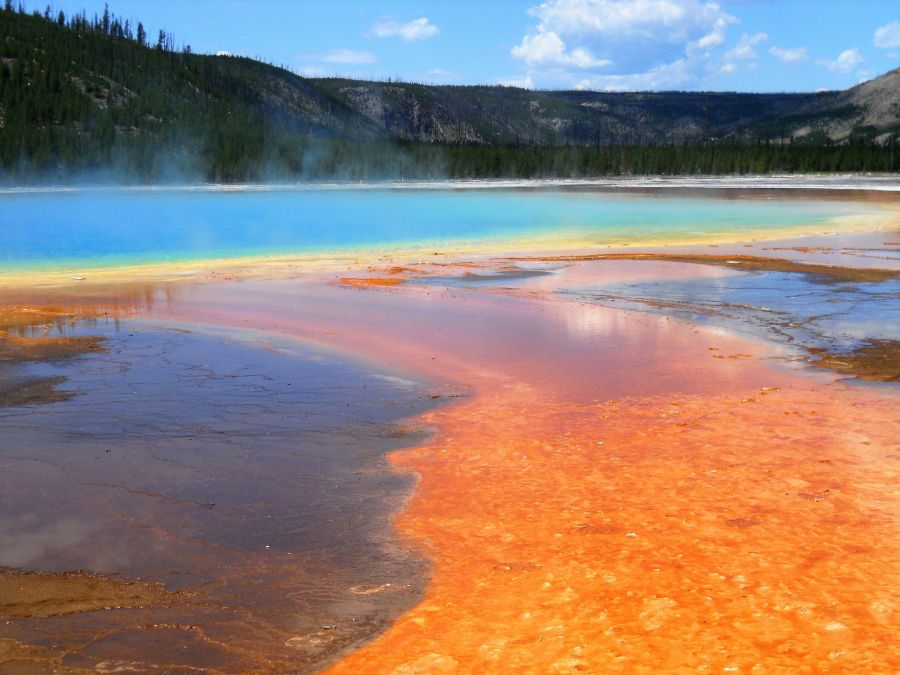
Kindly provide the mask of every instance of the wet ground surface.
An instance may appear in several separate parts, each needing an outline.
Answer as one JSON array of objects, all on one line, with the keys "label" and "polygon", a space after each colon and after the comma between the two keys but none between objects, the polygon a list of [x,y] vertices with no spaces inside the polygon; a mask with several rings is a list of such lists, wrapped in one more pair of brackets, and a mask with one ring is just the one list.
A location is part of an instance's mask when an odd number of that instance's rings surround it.
[{"label": "wet ground surface", "polygon": [[54,381],[68,401],[0,407],[0,589],[5,589],[0,600],[0,669],[61,667],[107,670],[161,668],[167,671],[200,667],[228,672],[257,668],[304,669],[323,663],[348,646],[373,635],[416,601],[427,577],[427,564],[409,542],[397,542],[388,522],[413,487],[412,475],[394,472],[383,459],[386,451],[421,441],[426,433],[402,421],[435,405],[424,384],[381,373],[297,341],[167,323],[95,321],[57,326],[48,337],[102,337],[105,353],[15,366],[20,377]]},{"label": "wet ground surface", "polygon": [[[897,389],[836,382],[834,375],[806,367],[799,339],[843,344],[864,335],[890,301],[875,289],[847,287],[871,275],[836,268],[813,275],[786,269],[735,271],[728,266],[660,260],[576,260],[514,265],[500,259],[426,264],[395,274],[388,267],[341,279],[325,295],[355,309],[339,319],[335,301],[315,304],[296,286],[269,287],[270,301],[284,308],[294,301],[307,309],[302,320],[269,318],[284,331],[330,325],[335,341],[360,345],[355,326],[367,326],[366,346],[385,354],[412,356],[470,384],[473,397],[425,415],[440,432],[431,443],[392,455],[392,462],[420,473],[423,479],[396,526],[428,543],[435,562],[426,596],[378,639],[334,664],[334,673],[527,672],[898,672],[900,660],[896,644],[900,559],[896,543]],[[833,292],[850,327],[839,329],[836,319],[807,336],[774,335],[772,323],[754,327],[747,307],[712,322],[697,308],[686,323],[663,301],[640,301],[648,286],[664,290],[694,283],[683,300],[718,305],[737,279],[747,279],[732,304],[778,306],[787,284],[793,292],[813,293],[811,312],[799,298],[786,308],[812,321]],[[230,316],[260,323],[259,287],[231,288],[226,300],[198,297],[192,311],[231,309]],[[637,313],[617,301],[606,306],[585,293],[609,287],[622,287]],[[771,274],[785,275],[783,282],[753,286]],[[739,340],[735,332],[752,332],[767,339]],[[882,291],[893,276],[874,274]]]},{"label": "wet ground surface", "polygon": [[[896,290],[892,276],[830,279],[786,269],[733,270],[731,265],[658,260],[441,260],[392,261],[326,274],[175,284],[138,293],[116,288],[19,293],[18,303],[89,305],[95,314],[153,317],[155,322],[81,324],[66,337],[97,336],[106,352],[61,363],[18,366],[29,378],[67,378],[53,389],[74,397],[54,404],[0,408],[0,424],[15,431],[15,448],[0,439],[0,565],[46,573],[0,572],[0,665],[113,671],[159,665],[163,671],[283,671],[317,667],[338,653],[337,672],[554,672],[559,671],[896,672],[900,659],[894,643],[900,563],[896,544],[897,404],[895,388],[850,386],[779,367],[806,348],[852,349],[874,339],[894,344]],[[437,390],[383,378],[274,334],[309,338],[448,383]],[[435,404],[435,397],[461,397],[416,419],[418,438],[402,420]],[[777,254],[831,261],[844,253],[809,250]],[[408,473],[392,474],[380,459],[387,448],[413,444],[387,461]],[[351,654],[341,650],[377,633],[381,636]],[[748,332],[768,339],[745,341],[732,333]],[[416,473],[421,479],[408,504],[405,499]],[[421,425],[439,432],[423,443]]]},{"label": "wet ground surface", "polygon": [[[751,271],[709,279],[662,279],[600,284],[596,286],[559,290],[579,299],[606,305],[645,309],[659,313],[679,316],[696,323],[716,325],[766,339],[774,339],[798,346],[809,352],[816,350],[834,355],[849,354],[878,342],[900,341],[900,279],[891,279],[875,283],[823,282],[817,276],[795,272]],[[654,265],[653,261],[638,264]]]},{"label": "wet ground surface", "polygon": [[[512,293],[535,292],[609,307],[639,310],[685,319],[695,324],[717,326],[743,334],[790,345],[817,364],[862,379],[890,381],[900,380],[900,260],[893,246],[898,235],[882,233],[883,247],[840,249],[804,246],[759,247],[764,251],[802,257],[805,261],[749,255],[737,250],[728,254],[666,253],[621,253],[492,260],[446,268],[418,269],[412,275],[389,277],[395,283],[454,288],[475,288]],[[883,266],[846,266],[848,250],[861,252]],[[709,274],[695,274],[697,268],[712,268]],[[837,258],[844,266],[831,263]]]}]

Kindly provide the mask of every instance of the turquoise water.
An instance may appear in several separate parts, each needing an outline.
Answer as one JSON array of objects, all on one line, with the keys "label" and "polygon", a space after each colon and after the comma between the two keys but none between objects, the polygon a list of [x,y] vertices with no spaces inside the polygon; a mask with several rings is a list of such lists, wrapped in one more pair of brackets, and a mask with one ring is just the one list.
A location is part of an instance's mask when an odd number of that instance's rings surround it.
[{"label": "turquoise water", "polygon": [[80,268],[229,257],[459,245],[542,236],[585,237],[597,243],[681,238],[810,225],[861,207],[811,201],[735,200],[659,197],[635,194],[541,190],[456,190],[326,189],[228,190],[97,190],[0,193],[0,271],[15,271]]}]

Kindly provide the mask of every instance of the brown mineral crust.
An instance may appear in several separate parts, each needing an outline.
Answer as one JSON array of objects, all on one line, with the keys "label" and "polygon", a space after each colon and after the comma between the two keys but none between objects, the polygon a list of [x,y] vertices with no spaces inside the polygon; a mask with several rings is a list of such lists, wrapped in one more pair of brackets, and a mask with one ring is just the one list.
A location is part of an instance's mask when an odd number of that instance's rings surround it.
[{"label": "brown mineral crust", "polygon": [[41,647],[33,645],[28,645],[12,639],[0,638],[0,671],[6,675],[23,675],[50,674],[80,675],[98,672],[93,669],[86,669],[64,665],[65,650],[55,647]]},{"label": "brown mineral crust", "polygon": [[111,609],[141,607],[162,603],[171,603],[179,601],[179,594],[168,593],[159,585],[140,582],[116,580],[105,576],[76,571],[55,574],[9,570],[0,570],[0,618],[43,618],[77,613]]},{"label": "brown mineral crust", "polygon": [[73,393],[57,390],[56,386],[64,382],[65,378],[58,376],[40,379],[14,379],[10,381],[0,380],[0,407],[45,403],[50,403],[65,400],[72,397]]},{"label": "brown mineral crust", "polygon": [[[0,367],[38,361],[53,361],[67,359],[89,353],[104,352],[103,339],[90,336],[31,337],[28,333],[40,332],[40,327],[73,321],[76,316],[74,312],[52,308],[12,306],[0,306]],[[61,401],[72,397],[72,392],[61,392],[54,388],[65,380],[58,376],[43,378],[5,376],[0,370],[0,407]]]},{"label": "brown mineral crust", "polygon": [[888,382],[900,382],[900,341],[894,340],[870,340],[852,352],[846,353],[830,353],[820,349],[810,350],[816,358],[815,364],[826,368],[864,380]]},{"label": "brown mineral crust", "polygon": [[22,329],[39,325],[51,324],[63,320],[69,320],[72,316],[71,312],[53,308],[4,304],[0,301],[0,331],[7,332],[14,332]]},{"label": "brown mineral crust", "polygon": [[70,358],[88,353],[103,352],[102,339],[89,336],[31,338],[19,337],[0,332],[0,362],[50,361]]},{"label": "brown mineral crust", "polygon": [[51,328],[73,323],[79,318],[86,318],[94,315],[91,311],[63,309],[54,306],[16,305],[0,303],[0,362],[48,361],[69,358],[86,353],[103,351],[102,340],[89,336],[34,337],[34,335]]}]

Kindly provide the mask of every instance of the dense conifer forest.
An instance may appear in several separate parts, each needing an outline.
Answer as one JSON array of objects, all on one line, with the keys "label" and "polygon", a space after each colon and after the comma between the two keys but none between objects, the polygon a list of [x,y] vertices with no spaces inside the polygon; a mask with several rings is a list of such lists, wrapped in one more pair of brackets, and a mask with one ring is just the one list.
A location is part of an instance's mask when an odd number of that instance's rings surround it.
[{"label": "dense conifer forest", "polygon": [[[0,15],[0,181],[7,183],[66,182],[89,180],[134,183],[190,181],[338,180],[504,177],[582,177],[616,175],[731,174],[782,172],[891,172],[900,169],[898,102],[880,124],[867,124],[866,104],[851,91],[826,94],[608,94],[577,92],[537,92],[505,87],[461,87],[307,78],[249,58],[195,54],[163,30],[148,36],[143,24],[115,16],[108,8],[100,15],[28,12],[6,0]],[[889,100],[898,100],[895,71],[885,79]],[[846,129],[836,139],[833,129]]]}]

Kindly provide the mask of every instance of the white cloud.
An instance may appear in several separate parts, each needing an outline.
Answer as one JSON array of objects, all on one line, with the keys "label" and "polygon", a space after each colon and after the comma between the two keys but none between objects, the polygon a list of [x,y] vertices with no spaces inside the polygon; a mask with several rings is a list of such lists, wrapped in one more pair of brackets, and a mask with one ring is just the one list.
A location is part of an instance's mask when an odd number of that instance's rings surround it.
[{"label": "white cloud", "polygon": [[751,60],[759,57],[754,48],[758,44],[768,40],[767,34],[761,32],[753,35],[743,34],[740,39],[737,45],[725,53],[725,58],[728,61],[741,60]]},{"label": "white cloud", "polygon": [[347,49],[333,49],[319,56],[317,60],[323,61],[328,63],[343,64],[371,64],[376,62],[377,58],[373,53],[366,51]]},{"label": "white cloud", "polygon": [[534,82],[531,73],[523,77],[516,77],[497,80],[499,84],[503,86],[524,88],[527,89],[534,89]]},{"label": "white cloud", "polygon": [[738,70],[737,66],[733,63],[725,63],[718,72],[718,74],[723,75],[727,75],[732,74]]},{"label": "white cloud", "polygon": [[875,30],[873,37],[873,44],[880,48],[891,49],[900,47],[900,22],[893,21]]},{"label": "white cloud", "polygon": [[338,74],[342,76],[363,78],[372,74],[361,70],[348,68],[348,66],[361,65],[368,65],[377,63],[377,57],[372,52],[342,48],[336,48],[326,52],[297,54],[295,71],[302,75],[309,77],[321,77]]},{"label": "white cloud", "polygon": [[[554,86],[562,85],[614,89],[672,87],[699,81],[712,57],[711,50],[725,42],[727,28],[737,20],[723,11],[717,3],[707,0],[548,0],[528,11],[537,21],[510,53],[527,64],[535,77]],[[603,73],[583,72],[603,68]]]},{"label": "white cloud", "polygon": [[689,46],[689,49],[708,49],[715,46],[721,45],[725,40],[725,34],[728,26],[738,21],[733,17],[724,13],[717,17],[711,31],[694,44]]},{"label": "white cloud", "polygon": [[320,77],[325,75],[328,73],[324,69],[318,66],[304,66],[299,69],[299,74],[309,77]]},{"label": "white cloud", "polygon": [[392,20],[385,20],[374,23],[370,31],[370,35],[379,38],[399,38],[407,42],[424,40],[435,36],[440,32],[438,27],[433,24],[424,16],[407,22],[400,22]]},{"label": "white cloud", "polygon": [[700,30],[696,38],[706,37],[718,27],[717,20],[724,17],[716,3],[704,3],[697,0],[550,0],[532,9],[528,13],[539,18],[544,26],[567,33],[604,33],[610,36],[623,33],[633,36],[664,25],[678,33],[679,41]]},{"label": "white cloud", "polygon": [[530,64],[550,63],[560,65],[570,65],[580,68],[602,67],[612,63],[608,60],[599,60],[594,58],[589,51],[583,48],[577,48],[571,51],[566,50],[565,44],[559,36],[553,31],[546,32],[524,37],[521,45],[514,47],[511,51],[512,55],[523,60]]},{"label": "white cloud", "polygon": [[539,19],[538,32],[552,31],[561,36],[577,36],[599,42],[610,42],[609,49],[614,51],[625,45],[637,43],[661,43],[674,47],[679,54],[684,49],[708,48],[723,43],[726,27],[737,20],[723,12],[716,3],[697,0],[549,0],[528,12]]},{"label": "white cloud", "polygon": [[774,56],[784,63],[787,64],[795,64],[803,62],[808,59],[808,52],[807,48],[781,48],[773,46],[768,50],[770,54]]},{"label": "white cloud", "polygon": [[852,48],[841,52],[836,60],[820,62],[833,71],[845,74],[849,73],[858,66],[863,63],[864,59],[857,48]]},{"label": "white cloud", "polygon": [[215,53],[216,56],[223,56],[228,57],[232,55],[229,51],[224,50],[220,50]]},{"label": "white cloud", "polygon": [[640,91],[674,89],[688,85],[695,77],[694,66],[690,60],[686,58],[654,68],[642,73],[602,75],[582,79],[572,84],[577,88],[604,91]]}]

